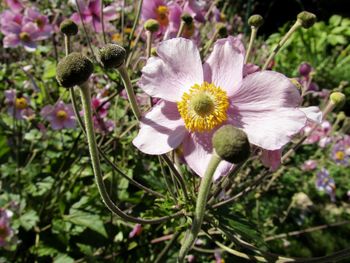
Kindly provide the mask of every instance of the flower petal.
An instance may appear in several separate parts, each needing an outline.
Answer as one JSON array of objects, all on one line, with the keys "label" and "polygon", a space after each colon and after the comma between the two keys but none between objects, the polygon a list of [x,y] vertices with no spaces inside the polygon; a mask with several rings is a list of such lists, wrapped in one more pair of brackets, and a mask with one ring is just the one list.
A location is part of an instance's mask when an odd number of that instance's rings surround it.
[{"label": "flower petal", "polygon": [[251,74],[246,77],[239,88],[232,96],[231,106],[228,112],[229,117],[232,124],[243,129],[247,134],[250,142],[266,150],[276,150],[280,148],[290,141],[291,137],[297,133],[305,126],[306,120],[306,115],[297,108],[301,100],[300,95],[295,86],[286,77],[279,73],[266,71]]},{"label": "flower petal", "polygon": [[237,88],[243,77],[244,54],[245,54],[243,45],[239,39],[230,36],[230,37],[216,41],[213,51],[209,57],[206,61],[203,66],[205,78],[205,81],[212,83],[224,89],[230,97]]},{"label": "flower petal", "polygon": [[280,166],[281,165],[282,149],[279,149],[271,151],[267,150],[262,150],[261,160],[264,166],[269,167],[272,172],[277,170]]},{"label": "flower petal", "polygon": [[319,107],[313,106],[309,106],[311,107],[300,107],[299,110],[301,110],[306,116],[309,121],[319,124],[323,123],[322,122],[323,115],[321,109],[320,111]]},{"label": "flower petal", "polygon": [[178,147],[187,133],[187,131],[177,109],[177,105],[174,103],[165,101],[161,101],[149,112],[142,118],[140,131],[136,138],[133,140],[133,144],[141,151],[148,154],[155,154],[157,155],[166,153]]},{"label": "flower petal", "polygon": [[142,89],[151,96],[157,97],[174,102],[181,100],[182,94],[195,84],[201,84],[203,81],[203,72],[199,52],[194,43],[190,40],[182,38],[176,38],[161,42],[158,47],[157,50],[158,57],[152,57],[148,60],[146,65],[142,70],[142,76],[139,84]]},{"label": "flower petal", "polygon": [[[202,177],[204,176],[206,170],[212,156],[213,149],[211,141],[212,136],[213,132],[209,133],[193,133],[186,136],[183,142],[183,148],[184,158],[190,168],[198,175]],[[225,161],[221,161],[214,174],[214,180],[215,180],[224,175],[227,175],[229,171],[233,168],[232,164]]]}]

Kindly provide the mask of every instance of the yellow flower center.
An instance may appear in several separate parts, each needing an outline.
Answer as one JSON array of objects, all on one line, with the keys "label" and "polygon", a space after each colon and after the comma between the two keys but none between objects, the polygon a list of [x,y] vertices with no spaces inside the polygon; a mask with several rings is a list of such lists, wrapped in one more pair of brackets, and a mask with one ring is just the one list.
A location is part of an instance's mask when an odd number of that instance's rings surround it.
[{"label": "yellow flower center", "polygon": [[160,25],[165,26],[167,26],[169,23],[168,15],[169,11],[167,6],[161,5],[156,8],[157,19]]},{"label": "yellow flower center", "polygon": [[345,153],[343,151],[340,151],[336,152],[335,156],[337,160],[343,160],[345,157]]},{"label": "yellow flower center", "polygon": [[25,42],[29,42],[31,38],[30,39],[30,35],[26,32],[21,32],[19,35],[19,39],[20,37],[21,41]]},{"label": "yellow flower center", "polygon": [[27,100],[23,97],[19,98],[16,98],[15,105],[16,108],[21,110],[26,108],[28,105]]},{"label": "yellow flower center", "polygon": [[56,117],[61,120],[66,120],[68,116],[66,112],[67,111],[62,110],[59,110],[58,112],[57,110]]},{"label": "yellow flower center", "polygon": [[182,97],[181,101],[177,103],[178,109],[181,116],[185,123],[186,128],[190,131],[195,132],[202,132],[211,130],[223,122],[227,119],[227,110],[229,106],[229,102],[226,91],[223,90],[219,87],[214,86],[216,85],[205,82],[200,85],[196,84],[190,88],[189,93],[185,92]]}]

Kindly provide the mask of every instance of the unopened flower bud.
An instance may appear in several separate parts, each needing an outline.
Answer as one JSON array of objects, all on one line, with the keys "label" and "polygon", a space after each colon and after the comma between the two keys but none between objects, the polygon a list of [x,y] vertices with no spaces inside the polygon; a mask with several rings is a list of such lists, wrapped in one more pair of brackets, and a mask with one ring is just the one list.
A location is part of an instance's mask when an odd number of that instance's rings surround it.
[{"label": "unopened flower bud", "polygon": [[78,32],[78,26],[70,19],[65,19],[60,25],[60,31],[64,34],[68,36],[73,36],[77,34]]},{"label": "unopened flower bud", "polygon": [[224,38],[227,37],[227,29],[225,25],[226,24],[220,23],[219,22],[216,26],[216,29],[218,33],[218,35],[220,38]]},{"label": "unopened flower bud", "polygon": [[345,120],[347,116],[346,115],[343,111],[342,111],[338,113],[337,116],[337,120],[341,121]]},{"label": "unopened flower bud", "polygon": [[257,14],[255,15],[250,16],[248,20],[248,24],[253,27],[258,28],[263,25],[264,21],[263,17],[260,15]]},{"label": "unopened flower bud", "polygon": [[238,163],[242,162],[248,158],[250,154],[250,145],[247,136],[244,131],[235,127],[231,125],[225,125],[218,129],[214,134],[212,140],[213,146],[216,152],[222,159],[232,163]]},{"label": "unopened flower bud", "polygon": [[156,47],[152,47],[151,50],[151,55],[154,56],[158,56],[157,52],[157,48]]},{"label": "unopened flower bud", "polygon": [[148,19],[144,24],[144,29],[153,33],[157,32],[158,31],[160,26],[158,21],[154,19]]},{"label": "unopened flower bud", "polygon": [[334,105],[339,106],[340,106],[340,107],[344,105],[346,98],[344,94],[340,92],[332,92],[330,96],[330,100]]},{"label": "unopened flower bud", "polygon": [[186,13],[185,13],[181,15],[182,22],[183,20],[186,25],[191,25],[193,22],[193,18],[190,14]]},{"label": "unopened flower bud", "polygon": [[299,91],[300,92],[301,92],[303,88],[300,82],[295,78],[291,78],[290,80],[293,84]]},{"label": "unopened flower bud", "polygon": [[60,85],[67,88],[82,84],[88,80],[93,71],[93,64],[90,59],[78,52],[73,52],[59,61],[57,65],[56,74],[56,78]]},{"label": "unopened flower bud", "polygon": [[99,50],[99,58],[102,64],[105,68],[117,68],[121,66],[124,62],[126,58],[126,53],[125,49],[121,46],[117,44],[107,44]]},{"label": "unopened flower bud", "polygon": [[312,70],[312,66],[308,63],[304,62],[305,63],[300,64],[299,69],[299,73],[300,75],[306,77],[310,75],[308,74],[310,74]]},{"label": "unopened flower bud", "polygon": [[315,14],[306,11],[302,11],[297,15],[297,19],[299,20],[302,26],[302,27],[306,28],[310,28],[316,22],[317,18]]}]

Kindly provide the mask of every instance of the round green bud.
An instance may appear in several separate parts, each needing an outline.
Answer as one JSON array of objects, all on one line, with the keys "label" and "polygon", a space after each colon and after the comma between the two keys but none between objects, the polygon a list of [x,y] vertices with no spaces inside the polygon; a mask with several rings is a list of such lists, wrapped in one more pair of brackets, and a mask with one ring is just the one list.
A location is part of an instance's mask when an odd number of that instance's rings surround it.
[{"label": "round green bud", "polygon": [[93,72],[93,63],[85,56],[77,52],[73,52],[59,61],[57,65],[56,72],[56,78],[60,85],[64,87],[68,88],[72,87],[76,85],[80,85],[87,81],[90,76]]},{"label": "round green bud", "polygon": [[105,68],[119,68],[124,62],[126,58],[126,53],[125,49],[121,46],[117,44],[107,44],[99,50],[99,58],[102,64]]},{"label": "round green bud", "polygon": [[302,27],[306,28],[310,28],[316,22],[317,18],[315,14],[306,11],[302,11],[297,15],[297,19],[299,20],[302,26]]},{"label": "round green bud", "polygon": [[330,96],[330,100],[334,105],[339,106],[340,106],[340,107],[344,105],[346,98],[344,94],[340,92],[332,92]]},{"label": "round green bud", "polygon": [[157,48],[156,47],[152,47],[151,50],[151,55],[156,57],[157,56],[158,56],[157,52]]},{"label": "round green bud", "polygon": [[60,25],[60,31],[64,34],[68,36],[73,36],[77,34],[78,32],[78,26],[70,19],[65,19]]},{"label": "round green bud", "polygon": [[144,24],[144,29],[153,33],[157,32],[159,30],[160,26],[158,21],[154,19],[148,19]]},{"label": "round green bud", "polygon": [[347,116],[346,115],[343,111],[342,111],[338,113],[337,116],[337,120],[341,121],[345,120]]},{"label": "round green bud", "polygon": [[186,13],[185,13],[181,15],[182,22],[183,20],[186,25],[191,25],[193,22],[193,18],[190,14]]},{"label": "round green bud", "polygon": [[227,29],[225,25],[226,24],[220,23],[219,22],[216,26],[216,28],[218,35],[220,38],[224,38],[227,37],[228,33],[227,34]]},{"label": "round green bud", "polygon": [[236,128],[231,125],[224,125],[215,132],[212,139],[213,146],[216,152],[222,159],[232,163],[238,163],[242,162],[247,159],[250,155],[250,145],[246,133],[240,129]]},{"label": "round green bud", "polygon": [[263,25],[264,21],[263,17],[260,15],[257,14],[250,16],[248,20],[248,23],[250,26],[258,28]]}]

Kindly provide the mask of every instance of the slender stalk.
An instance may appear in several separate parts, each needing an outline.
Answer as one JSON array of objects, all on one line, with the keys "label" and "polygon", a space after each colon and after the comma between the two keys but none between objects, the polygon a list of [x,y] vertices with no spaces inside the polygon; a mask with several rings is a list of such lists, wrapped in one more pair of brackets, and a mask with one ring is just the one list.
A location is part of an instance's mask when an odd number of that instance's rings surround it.
[{"label": "slender stalk", "polygon": [[150,58],[151,56],[152,43],[153,33],[147,30],[146,33],[146,54],[147,58]]},{"label": "slender stalk", "polygon": [[171,239],[168,243],[160,253],[156,259],[155,259],[154,263],[156,263],[165,262],[161,260],[163,260],[163,259],[166,255],[170,249],[174,244],[181,233],[180,231],[178,232],[177,232],[173,235]]},{"label": "slender stalk", "polygon": [[187,231],[179,253],[178,260],[179,263],[184,262],[185,257],[193,245],[201,229],[202,224],[204,216],[206,209],[207,200],[211,185],[212,185],[212,181],[214,173],[221,160],[221,158],[214,153],[211,158],[204,176],[201,183],[198,194],[195,211],[192,225],[191,229]]},{"label": "slender stalk", "polygon": [[291,36],[295,31],[301,27],[301,23],[298,19],[286,34],[279,42],[276,47],[275,47],[262,68],[262,70],[266,70],[268,66],[275,56],[280,50]]},{"label": "slender stalk", "polygon": [[141,114],[137,104],[136,97],[134,93],[132,85],[126,68],[124,64],[118,68],[118,70],[122,78],[123,83],[125,87],[130,104],[132,110],[134,115],[139,122],[140,120]]},{"label": "slender stalk", "polygon": [[177,36],[175,37],[181,37],[183,32],[185,28],[185,23],[182,19],[180,25],[178,32],[177,31]]},{"label": "slender stalk", "polygon": [[251,32],[250,39],[247,51],[246,52],[245,61],[244,59],[244,64],[246,64],[249,60],[253,44],[257,34],[258,28],[254,27],[256,26],[251,26]]},{"label": "slender stalk", "polygon": [[65,50],[65,54],[67,57],[70,52],[70,36],[69,36],[65,34],[64,35]]},{"label": "slender stalk", "polygon": [[156,224],[167,221],[171,218],[180,216],[184,213],[181,211],[176,213],[170,216],[166,216],[155,219],[148,219],[136,218],[129,215],[125,213],[118,207],[112,201],[109,196],[103,180],[102,171],[101,171],[97,145],[94,131],[92,115],[91,104],[91,99],[90,90],[86,82],[80,87],[82,103],[84,112],[84,117],[85,123],[86,133],[91,160],[94,174],[98,189],[103,201],[109,210],[122,218],[127,221],[135,223],[146,224]]},{"label": "slender stalk", "polygon": [[107,44],[105,29],[104,20],[104,10],[103,12],[104,7],[103,0],[101,0],[100,10],[101,24],[102,31],[104,44]]},{"label": "slender stalk", "polygon": [[[128,56],[128,58],[126,64],[126,68],[130,67],[129,66],[133,55],[139,41],[143,32],[144,28],[142,27],[139,31],[139,33],[138,33],[133,46],[132,45],[131,50]],[[131,46],[131,43],[130,44]]]},{"label": "slender stalk", "polygon": [[203,56],[207,56],[206,55],[212,46],[218,35],[218,30],[216,30],[212,37],[209,39],[209,43],[208,41],[207,44],[205,47],[203,54]]}]

